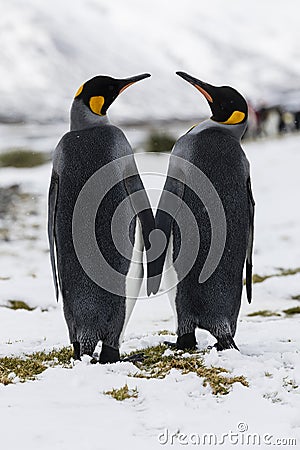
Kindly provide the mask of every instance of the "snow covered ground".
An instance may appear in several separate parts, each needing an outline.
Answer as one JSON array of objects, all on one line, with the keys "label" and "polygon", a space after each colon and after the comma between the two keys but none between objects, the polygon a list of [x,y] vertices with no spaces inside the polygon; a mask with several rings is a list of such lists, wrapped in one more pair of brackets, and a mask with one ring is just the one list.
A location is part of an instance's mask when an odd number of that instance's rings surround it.
[{"label": "snow covered ground", "polygon": [[[219,354],[214,348],[205,355],[206,364],[225,367],[234,375],[244,375],[249,382],[249,388],[236,383],[229,394],[221,397],[213,396],[209,387],[203,387],[203,380],[193,374],[182,375],[174,369],[164,380],[131,378],[127,375],[137,370],[132,363],[120,363],[103,366],[90,364],[87,357],[70,369],[58,367],[46,369],[36,381],[0,386],[0,405],[1,449],[58,450],[143,449],[195,447],[196,435],[214,433],[221,442],[222,433],[238,433],[232,442],[227,441],[221,448],[268,448],[280,445],[275,439],[297,439],[298,447],[300,442],[300,343],[300,315],[287,316],[282,311],[300,304],[293,296],[300,295],[300,273],[294,275],[270,278],[254,285],[253,302],[249,307],[244,293],[236,340],[241,351],[229,350]],[[0,356],[21,354],[68,345],[67,331],[63,316],[61,302],[56,304],[52,283],[46,234],[46,199],[50,168],[49,164],[33,169],[0,169],[0,188],[19,182],[23,191],[31,194],[32,200],[27,207],[23,205],[19,219],[12,227],[11,241],[0,243]],[[299,199],[300,135],[293,135],[278,139],[245,143],[244,147],[252,165],[252,180],[255,199],[257,204],[256,217],[254,272],[263,275],[281,273],[277,268],[292,269],[300,266],[300,220]],[[157,333],[161,330],[174,330],[172,312],[165,294],[138,302],[125,335],[122,352],[140,349],[163,342],[165,338]],[[123,386],[126,382],[130,388],[138,387],[138,398],[118,402],[102,392]],[[142,171],[154,167],[158,173],[164,170],[167,159],[162,156],[144,155],[140,166]],[[15,311],[4,307],[12,299],[24,301],[36,309],[32,311],[19,310]],[[199,330],[197,334],[199,348],[203,349],[215,342],[207,332]],[[242,438],[256,433],[262,437],[261,446],[243,445]],[[152,174],[144,176],[146,186],[162,184],[163,177]],[[247,314],[261,310],[269,310],[280,314],[272,317],[255,316],[250,318]],[[298,448],[286,444],[283,448]]]},{"label": "snow covered ground", "polygon": [[136,85],[117,99],[119,106],[113,113],[117,117],[130,121],[168,118],[193,117],[196,111],[206,111],[204,102],[200,102],[196,92],[173,74],[177,70],[184,70],[215,85],[231,84],[254,102],[273,100],[287,91],[297,89],[299,106],[299,77],[300,67],[299,50],[300,30],[298,21],[300,9],[299,0],[288,0],[283,3],[271,0],[229,1],[216,0],[204,3],[191,0],[153,0],[147,3],[136,0],[116,0],[109,2],[102,0],[53,0],[47,3],[36,0],[0,0],[1,13],[0,20],[1,48],[0,87],[0,116],[12,121],[18,119],[34,120],[67,119],[69,106],[74,94],[82,82],[98,74],[106,74],[118,77],[124,77],[148,71],[153,74],[152,78]]}]

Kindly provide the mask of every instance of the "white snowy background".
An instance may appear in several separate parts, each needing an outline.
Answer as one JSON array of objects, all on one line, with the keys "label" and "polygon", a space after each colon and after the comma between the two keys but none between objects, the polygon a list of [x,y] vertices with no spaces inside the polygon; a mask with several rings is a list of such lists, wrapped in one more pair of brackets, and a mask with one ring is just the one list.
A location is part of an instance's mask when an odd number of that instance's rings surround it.
[{"label": "white snowy background", "polygon": [[[254,101],[273,100],[276,96],[300,87],[299,6],[297,0],[237,2],[154,1],[116,0],[109,2],[90,0],[40,2],[36,0],[1,0],[0,30],[1,34],[0,116],[27,119],[27,125],[0,126],[0,148],[27,146],[35,150],[49,151],[67,128],[68,111],[73,94],[82,81],[100,72],[121,77],[148,71],[154,76],[121,95],[111,109],[111,117],[117,121],[183,118],[209,114],[205,100],[173,75],[175,70],[182,69],[213,83],[233,85]],[[88,358],[76,364],[73,369],[49,368],[34,381],[0,386],[0,449],[75,450],[185,448],[177,440],[164,446],[159,444],[158,435],[168,429],[170,433],[221,433],[238,432],[238,423],[247,423],[248,433],[273,434],[272,448],[276,438],[296,438],[300,444],[300,402],[299,315],[288,316],[282,311],[300,304],[291,297],[300,294],[300,273],[294,275],[270,278],[253,286],[253,304],[248,305],[244,292],[236,339],[241,353],[231,349],[220,354],[214,349],[205,355],[206,364],[225,367],[235,375],[244,375],[250,383],[248,388],[236,383],[229,394],[220,398],[215,396],[195,374],[182,375],[174,370],[163,380],[136,379],[127,376],[136,369],[130,362],[103,366],[90,364]],[[19,218],[11,227],[12,241],[0,243],[0,356],[17,355],[69,345],[61,304],[55,301],[50,269],[46,229],[46,199],[51,166],[46,164],[32,169],[0,168],[0,188],[19,183],[22,190],[31,194],[33,214],[21,204]],[[300,135],[294,135],[243,143],[251,164],[253,188],[256,205],[254,272],[263,275],[280,273],[278,268],[293,269],[300,266],[300,221],[299,198]],[[165,294],[138,302],[126,332],[122,353],[162,343],[166,337],[157,334],[161,329],[175,330],[172,312]],[[140,171],[164,172],[167,158],[145,154],[140,163]],[[138,398],[118,402],[102,392],[125,385],[139,390]],[[31,311],[5,309],[9,299],[23,300],[35,309]],[[208,333],[198,330],[197,337],[199,348],[204,349],[215,341]],[[154,174],[143,176],[146,187],[161,187],[162,177]],[[133,145],[139,147],[140,129],[129,129],[127,134]],[[280,315],[271,317],[248,317],[249,312],[270,310]],[[46,127],[31,121],[55,121]],[[223,446],[243,449],[248,446]]]},{"label": "white snowy background", "polygon": [[228,1],[217,0],[206,2],[191,0],[155,0],[144,2],[137,0],[63,0],[53,0],[49,2],[37,0],[0,0],[1,11],[0,20],[1,45],[0,50],[0,115],[42,121],[59,117],[66,120],[72,97],[82,82],[97,74],[106,74],[117,77],[126,77],[137,73],[150,72],[154,76],[121,95],[113,114],[122,121],[149,119],[196,117],[195,111],[207,111],[193,90],[174,74],[176,70],[183,70],[215,85],[229,84],[234,86],[255,102],[266,101],[275,101],[289,91],[300,88],[300,35],[299,18],[300,6],[297,0],[276,1],[272,0]]}]

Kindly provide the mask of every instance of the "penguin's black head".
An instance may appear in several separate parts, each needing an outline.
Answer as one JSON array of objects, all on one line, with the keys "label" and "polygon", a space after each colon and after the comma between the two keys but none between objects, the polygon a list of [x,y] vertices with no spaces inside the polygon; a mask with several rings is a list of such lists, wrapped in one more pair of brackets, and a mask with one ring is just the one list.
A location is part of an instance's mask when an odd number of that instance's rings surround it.
[{"label": "penguin's black head", "polygon": [[195,78],[183,72],[177,72],[175,73],[193,85],[197,89],[202,93],[207,100],[211,109],[212,113],[211,119],[219,123],[231,125],[241,124],[246,122],[248,117],[248,108],[247,103],[243,96],[236,90],[228,86],[216,87]]},{"label": "penguin's black head", "polygon": [[109,107],[118,96],[122,92],[128,87],[138,81],[151,76],[150,74],[143,74],[124,79],[117,79],[107,76],[97,76],[84,83],[76,92],[74,100],[82,100],[85,105],[90,109],[92,113],[102,116],[105,115]]}]

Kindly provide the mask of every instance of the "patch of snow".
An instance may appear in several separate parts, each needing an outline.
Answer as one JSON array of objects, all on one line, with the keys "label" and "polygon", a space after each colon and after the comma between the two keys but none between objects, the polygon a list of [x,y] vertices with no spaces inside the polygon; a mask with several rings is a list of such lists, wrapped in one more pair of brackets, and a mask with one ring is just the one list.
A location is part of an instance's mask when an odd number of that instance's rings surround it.
[{"label": "patch of snow", "polygon": [[241,2],[227,2],[226,8],[221,0],[204,4],[190,0],[181,1],[153,0],[148,5],[137,0],[106,2],[102,0],[76,0],[71,3],[53,0],[49,4],[38,0],[13,0],[9,2],[0,0],[2,14],[0,20],[1,42],[0,54],[2,63],[0,70],[1,83],[0,90],[1,98],[0,115],[10,118],[31,119],[42,121],[51,119],[66,120],[74,93],[84,81],[98,74],[106,74],[121,78],[147,71],[153,74],[152,78],[136,85],[120,96],[111,110],[112,117],[125,119],[129,121],[173,118],[196,117],[198,113],[207,112],[209,108],[198,93],[173,74],[178,70],[183,70],[213,84],[220,85],[228,84],[234,86],[255,102],[284,100],[286,91],[300,89],[299,76],[300,69],[299,48],[300,31],[298,24],[300,3],[296,0],[289,0],[284,4],[270,0],[254,0],[248,4]]},{"label": "patch of snow", "polygon": [[[282,311],[300,303],[290,297],[300,294],[300,274],[291,276],[275,277],[253,286],[253,303],[249,306],[244,292],[236,339],[240,352],[229,350],[220,353],[213,348],[204,356],[206,364],[223,367],[236,376],[244,375],[249,383],[249,388],[236,383],[229,394],[222,397],[213,397],[209,385],[204,386],[203,380],[192,373],[184,375],[173,369],[164,380],[135,378],[129,376],[139,370],[130,362],[107,365],[91,365],[89,356],[76,363],[72,369],[57,367],[48,369],[39,376],[37,381],[0,386],[1,447],[16,450],[20,448],[35,450],[104,449],[153,449],[165,447],[158,441],[168,434],[167,448],[183,448],[177,433],[193,434],[215,433],[221,440],[221,433],[234,432],[240,437],[249,433],[269,434],[276,438],[296,438],[300,443],[300,404],[299,315],[288,317]],[[56,303],[52,283],[46,235],[46,201],[50,170],[50,164],[33,169],[0,169],[1,186],[19,182],[24,191],[35,193],[39,199],[39,207],[37,239],[33,241],[21,240],[1,243],[0,300],[0,356],[21,354],[68,345],[68,336],[61,303]],[[299,187],[298,168],[300,164],[299,134],[275,140],[246,143],[244,147],[251,164],[253,190],[256,202],[256,216],[254,272],[261,275],[277,273],[277,267],[294,268],[299,266],[300,257],[299,232],[300,220],[298,202]],[[157,333],[160,329],[174,331],[174,318],[165,293],[138,302],[129,323],[121,349],[122,353],[162,343],[167,337]],[[104,394],[104,391],[122,387],[126,382],[130,389],[138,388],[138,397],[119,402]],[[32,311],[14,311],[5,307],[9,299],[23,300],[36,309]],[[197,330],[198,349],[204,349],[214,344],[214,338],[205,331]],[[158,155],[150,155],[146,169],[153,166],[159,172],[165,170],[166,165]],[[281,313],[279,317],[248,317],[248,313],[266,309]],[[151,174],[144,176],[146,186],[161,186],[164,177]],[[271,448],[266,443],[256,448]],[[241,424],[245,424],[247,430],[241,431]],[[246,447],[240,444],[233,447],[241,449]],[[170,445],[171,434],[175,436]],[[297,448],[291,445],[284,448]]]}]

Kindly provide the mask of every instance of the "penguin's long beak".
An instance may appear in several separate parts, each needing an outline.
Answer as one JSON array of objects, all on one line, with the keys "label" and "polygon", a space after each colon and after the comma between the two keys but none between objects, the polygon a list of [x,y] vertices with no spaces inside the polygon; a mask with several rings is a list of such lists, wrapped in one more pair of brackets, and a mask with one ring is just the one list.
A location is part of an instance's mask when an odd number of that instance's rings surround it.
[{"label": "penguin's long beak", "polygon": [[198,79],[186,73],[181,71],[177,71],[176,74],[193,85],[196,89],[202,93],[209,103],[213,103],[213,94],[214,88],[213,86]]},{"label": "penguin's long beak", "polygon": [[120,84],[120,89],[119,94],[125,90],[127,88],[133,84],[139,81],[149,77],[152,75],[148,73],[143,73],[145,74],[138,75],[124,79],[119,80]]}]

